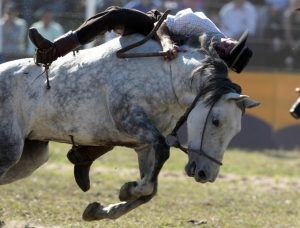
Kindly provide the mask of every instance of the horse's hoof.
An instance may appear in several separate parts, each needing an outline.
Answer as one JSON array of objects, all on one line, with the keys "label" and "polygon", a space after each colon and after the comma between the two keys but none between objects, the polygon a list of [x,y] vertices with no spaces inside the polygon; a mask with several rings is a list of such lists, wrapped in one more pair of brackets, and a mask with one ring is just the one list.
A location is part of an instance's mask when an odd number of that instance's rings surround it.
[{"label": "horse's hoof", "polygon": [[130,189],[136,187],[138,185],[136,181],[131,181],[133,182],[128,182],[124,184],[121,188],[119,192],[119,200],[122,201],[128,201],[136,199],[137,197],[133,195],[130,193]]},{"label": "horse's hoof", "polygon": [[82,216],[82,219],[86,221],[90,221],[99,220],[103,219],[105,217],[98,216],[100,215],[103,208],[103,207],[100,203],[96,202],[89,204],[86,208]]}]

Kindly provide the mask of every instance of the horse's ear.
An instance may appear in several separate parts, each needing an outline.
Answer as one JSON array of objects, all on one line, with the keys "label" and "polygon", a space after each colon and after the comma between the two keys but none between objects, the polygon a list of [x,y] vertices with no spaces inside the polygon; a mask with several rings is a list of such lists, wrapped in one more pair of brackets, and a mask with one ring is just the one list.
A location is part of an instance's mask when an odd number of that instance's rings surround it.
[{"label": "horse's ear", "polygon": [[229,93],[225,95],[227,100],[235,100],[238,104],[242,104],[245,108],[252,108],[258,106],[260,103],[256,101],[251,99],[249,96],[231,92],[232,93]]}]

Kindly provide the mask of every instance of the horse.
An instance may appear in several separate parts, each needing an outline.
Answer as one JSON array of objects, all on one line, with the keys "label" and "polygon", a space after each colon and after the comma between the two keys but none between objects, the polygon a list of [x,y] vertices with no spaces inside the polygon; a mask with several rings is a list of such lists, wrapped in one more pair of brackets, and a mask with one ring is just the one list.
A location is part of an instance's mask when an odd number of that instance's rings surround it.
[{"label": "horse", "polygon": [[[35,64],[32,58],[21,59],[1,64],[0,71],[0,184],[7,184],[29,176],[38,168],[48,161],[48,142],[53,141],[71,144],[73,138],[77,145],[103,147],[124,146],[134,149],[137,153],[141,180],[125,183],[121,188],[119,194],[120,202],[105,207],[96,202],[89,204],[83,214],[83,219],[87,221],[105,219],[115,219],[151,200],[157,191],[157,178],[164,164],[169,157],[170,146],[167,144],[166,137],[176,126],[180,126],[178,120],[184,118],[187,130],[187,140],[184,146],[177,142],[183,148],[187,148],[188,162],[185,168],[187,175],[202,183],[216,181],[224,152],[233,136],[240,132],[242,115],[246,108],[256,107],[258,103],[247,96],[241,94],[241,88],[229,79],[227,66],[217,55],[212,48],[199,49],[183,46],[184,52],[180,52],[177,58],[171,61],[166,61],[159,57],[121,59],[116,57],[116,52],[125,46],[140,39],[140,35],[136,34],[117,38],[96,47],[80,51],[75,57],[70,54],[53,62],[47,71]],[[132,51],[137,52],[160,51],[160,46],[153,39]],[[47,88],[47,74],[51,88]],[[172,137],[179,137],[176,130]]]}]

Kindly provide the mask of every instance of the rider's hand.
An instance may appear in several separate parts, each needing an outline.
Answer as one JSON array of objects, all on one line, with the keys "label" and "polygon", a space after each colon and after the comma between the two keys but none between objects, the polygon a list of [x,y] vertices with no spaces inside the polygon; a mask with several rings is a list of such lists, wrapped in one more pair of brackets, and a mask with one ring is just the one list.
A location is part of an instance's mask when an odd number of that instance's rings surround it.
[{"label": "rider's hand", "polygon": [[164,52],[167,54],[163,57],[167,60],[171,60],[176,58],[177,57],[177,53],[179,48],[178,46],[173,44],[170,44],[163,47],[163,52]]}]

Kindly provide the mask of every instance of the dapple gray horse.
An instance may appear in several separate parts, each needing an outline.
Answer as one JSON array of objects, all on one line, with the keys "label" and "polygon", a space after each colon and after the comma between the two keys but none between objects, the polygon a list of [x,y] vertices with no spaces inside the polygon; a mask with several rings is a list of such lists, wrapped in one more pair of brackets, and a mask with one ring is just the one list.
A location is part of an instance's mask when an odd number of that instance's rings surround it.
[{"label": "dapple gray horse", "polygon": [[[251,100],[248,96],[240,94],[240,87],[229,80],[227,67],[211,48],[204,51],[193,49],[185,45],[186,52],[181,52],[175,60],[165,61],[158,57],[131,59],[117,59],[116,50],[140,39],[139,34],[117,38],[100,46],[82,51],[75,57],[70,54],[54,62],[50,67],[49,76],[51,89],[47,89],[44,69],[34,64],[33,59],[23,59],[5,63],[0,66],[0,184],[7,184],[30,175],[33,171],[46,162],[48,157],[48,141],[71,143],[71,135],[77,144],[93,146],[121,145],[132,148],[137,151],[141,180],[127,183],[121,188],[119,198],[123,201],[104,207],[97,203],[89,204],[83,215],[84,220],[115,219],[148,201],[154,196],[157,190],[157,178],[164,163],[169,158],[169,148],[164,137],[172,131],[178,120],[190,106],[187,116],[187,148],[189,160],[185,168],[187,174],[199,182],[213,182],[217,177],[224,152],[233,136],[240,131],[242,114],[245,108],[257,106],[258,102]],[[153,40],[138,48],[134,52],[160,51],[160,46]]]}]

